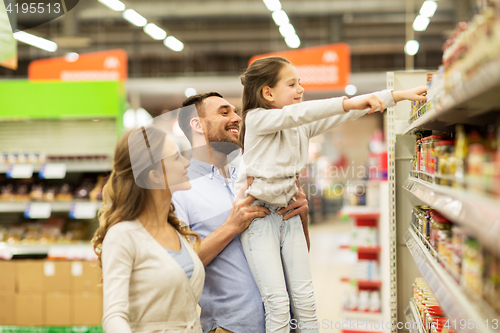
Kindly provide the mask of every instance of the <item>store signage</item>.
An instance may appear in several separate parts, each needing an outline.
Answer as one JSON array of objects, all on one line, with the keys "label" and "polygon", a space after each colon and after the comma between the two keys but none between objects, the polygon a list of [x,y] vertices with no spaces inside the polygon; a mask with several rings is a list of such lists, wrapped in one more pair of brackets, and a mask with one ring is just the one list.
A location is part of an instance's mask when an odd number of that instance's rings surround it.
[{"label": "store signage", "polygon": [[0,66],[1,66],[15,70],[17,69],[17,40],[14,38],[11,24],[10,19],[3,1],[0,1]]},{"label": "store signage", "polygon": [[31,62],[28,68],[28,79],[32,81],[125,81],[127,78],[127,54],[124,50],[118,49],[114,50],[82,54],[75,57],[60,57],[36,60]]},{"label": "store signage", "polygon": [[30,178],[33,176],[34,166],[30,164],[16,164],[9,166],[9,167],[6,174],[7,178],[18,179],[25,179]]},{"label": "store signage", "polygon": [[344,43],[339,43],[315,47],[305,48],[296,50],[272,53],[254,56],[250,59],[249,64],[258,59],[271,56],[278,56],[286,58],[296,67],[299,74],[302,86],[308,91],[327,91],[344,90],[345,86],[349,84],[351,68],[350,61],[350,50],[348,44]]},{"label": "store signage", "polygon": [[73,219],[91,219],[95,218],[97,211],[97,204],[92,202],[79,202],[81,203],[76,203],[72,204],[70,208],[69,217]]},{"label": "store signage", "polygon": [[39,177],[43,179],[64,179],[66,175],[66,172],[67,168],[65,163],[49,163],[41,166],[39,173]]},{"label": "store signage", "polygon": [[31,203],[26,206],[26,208],[24,214],[25,219],[26,218],[35,219],[45,219],[50,217],[52,208],[50,203]]}]

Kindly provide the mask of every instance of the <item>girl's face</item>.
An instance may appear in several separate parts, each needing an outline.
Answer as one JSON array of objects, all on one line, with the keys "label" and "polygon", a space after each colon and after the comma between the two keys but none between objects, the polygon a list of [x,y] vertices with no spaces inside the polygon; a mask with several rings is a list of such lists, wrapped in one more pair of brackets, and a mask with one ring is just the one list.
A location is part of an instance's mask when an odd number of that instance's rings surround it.
[{"label": "girl's face", "polygon": [[269,88],[269,96],[264,96],[277,108],[282,108],[285,106],[301,102],[304,89],[300,84],[300,79],[297,71],[294,66],[289,64],[285,64],[280,71],[279,76],[279,80],[274,88]]}]

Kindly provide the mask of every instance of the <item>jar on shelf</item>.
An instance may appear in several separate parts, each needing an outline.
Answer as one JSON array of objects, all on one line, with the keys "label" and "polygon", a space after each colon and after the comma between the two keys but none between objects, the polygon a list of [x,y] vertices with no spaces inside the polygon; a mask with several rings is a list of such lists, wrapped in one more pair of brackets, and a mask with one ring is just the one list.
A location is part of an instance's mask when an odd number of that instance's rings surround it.
[{"label": "jar on shelf", "polygon": [[430,211],[430,212],[430,223],[431,227],[430,236],[430,243],[433,248],[439,253],[439,233],[441,230],[443,235],[447,233],[451,235],[451,222],[438,212],[435,210]]},{"label": "jar on shelf", "polygon": [[434,165],[435,174],[437,174],[440,178],[439,184],[444,185],[449,185],[448,179],[450,175],[449,167],[450,159],[454,154],[454,140],[443,140],[434,143],[435,156]]},{"label": "jar on shelf", "polygon": [[427,141],[427,146],[428,152],[427,150],[426,172],[429,174],[434,174],[435,172],[435,159],[436,161],[435,145],[441,141],[443,141],[449,137],[445,135],[431,135]]},{"label": "jar on shelf", "polygon": [[429,145],[428,144],[430,137],[426,137],[421,140],[421,152],[420,167],[420,171],[425,172],[427,172],[427,159],[428,149]]}]

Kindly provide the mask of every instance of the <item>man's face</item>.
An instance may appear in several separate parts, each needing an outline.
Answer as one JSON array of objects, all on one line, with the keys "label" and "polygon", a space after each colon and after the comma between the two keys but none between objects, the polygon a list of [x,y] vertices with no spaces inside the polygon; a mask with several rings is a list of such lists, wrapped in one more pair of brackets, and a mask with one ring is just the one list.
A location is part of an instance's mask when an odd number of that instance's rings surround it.
[{"label": "man's face", "polygon": [[235,107],[224,99],[216,96],[212,96],[205,99],[203,103],[204,112],[205,116],[200,118],[203,124],[207,138],[210,143],[221,143],[221,142],[239,145],[238,137],[239,133],[239,126],[241,119],[235,111]]}]

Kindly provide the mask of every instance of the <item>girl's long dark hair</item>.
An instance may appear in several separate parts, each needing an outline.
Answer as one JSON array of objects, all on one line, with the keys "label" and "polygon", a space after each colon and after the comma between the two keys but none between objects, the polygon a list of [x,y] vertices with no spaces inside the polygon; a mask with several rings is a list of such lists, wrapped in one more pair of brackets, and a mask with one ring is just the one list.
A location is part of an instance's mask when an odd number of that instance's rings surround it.
[{"label": "girl's long dark hair", "polygon": [[244,141],[246,128],[245,121],[247,113],[255,109],[260,108],[270,109],[274,107],[263,97],[262,89],[267,86],[274,88],[279,80],[279,73],[284,66],[291,63],[287,59],[280,57],[266,57],[254,61],[247,69],[244,74],[240,77],[243,87],[244,85],[242,103],[242,121],[240,125],[239,141],[242,152],[244,149]]}]

